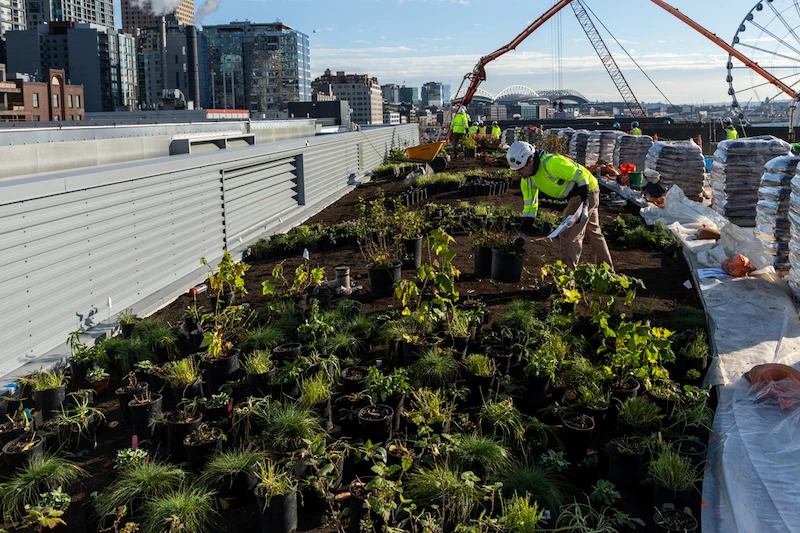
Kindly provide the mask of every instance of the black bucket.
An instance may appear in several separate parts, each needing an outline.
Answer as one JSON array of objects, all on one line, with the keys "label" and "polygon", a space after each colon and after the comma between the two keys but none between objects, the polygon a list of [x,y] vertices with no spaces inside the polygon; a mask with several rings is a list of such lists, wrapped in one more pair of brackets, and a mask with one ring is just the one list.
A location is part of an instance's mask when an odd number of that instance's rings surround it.
[{"label": "black bucket", "polygon": [[131,414],[134,427],[134,432],[140,440],[150,439],[153,435],[152,430],[149,426],[151,418],[160,418],[162,414],[162,395],[158,394],[151,394],[151,402],[144,404],[137,404],[135,400],[131,400],[128,404],[128,408]]},{"label": "black bucket", "polygon": [[235,381],[240,367],[240,362],[238,354],[232,354],[227,357],[216,359],[211,359],[203,358],[203,364],[205,371],[205,378],[208,391],[209,394],[215,394],[219,392],[220,387],[229,381]]},{"label": "black bucket", "polygon": [[270,395],[270,386],[274,371],[270,371],[262,374],[247,374],[247,382],[250,388],[251,395],[259,397],[264,397]]},{"label": "black bucket", "polygon": [[517,253],[505,253],[492,248],[491,278],[496,281],[507,283],[516,283],[520,281],[523,269],[524,259],[522,255]]},{"label": "black bucket", "polygon": [[474,273],[476,277],[483,278],[491,276],[492,262],[492,251],[491,247],[485,246],[476,246],[474,249]]},{"label": "black bucket", "polygon": [[362,433],[364,442],[369,440],[373,443],[387,443],[391,438],[392,432],[394,411],[391,407],[380,404],[363,408],[359,411],[358,416],[362,429]]},{"label": "black bucket", "polygon": [[130,400],[133,400],[134,396],[138,394],[146,394],[148,391],[148,384],[139,382],[135,386],[134,388],[129,390],[127,387],[120,387],[115,392],[119,405],[123,420],[126,424],[130,424],[132,421],[132,416],[129,407]]},{"label": "black bucket", "polygon": [[210,459],[213,456],[219,453],[222,447],[222,434],[220,437],[214,440],[195,444],[188,444],[184,443],[189,464],[191,470],[195,472],[200,472]]},{"label": "black bucket", "polygon": [[374,297],[379,298],[392,296],[394,284],[398,282],[401,278],[401,269],[402,263],[398,262],[397,264],[391,267],[374,267],[371,265],[367,265],[368,277],[369,281],[370,291]]},{"label": "black bucket", "polygon": [[184,444],[184,439],[199,426],[202,420],[202,415],[197,415],[195,419],[189,422],[171,422],[167,414],[167,426],[168,430],[167,439],[167,452],[171,461],[176,464],[186,461],[188,457],[186,451]]},{"label": "black bucket", "polygon": [[297,500],[297,491],[293,490],[283,495],[275,496],[271,496],[268,503],[258,486],[254,490],[260,515],[261,529],[262,533],[294,533],[297,528],[298,513]]},{"label": "black bucket", "polygon": [[407,270],[417,269],[421,266],[422,254],[422,237],[410,239],[405,239],[402,241],[403,249],[403,258],[402,269]]},{"label": "black bucket", "polygon": [[[563,424],[561,438],[568,456],[574,461],[581,461],[586,455],[594,428],[594,423],[588,415],[573,412],[563,415],[561,420]],[[579,417],[586,417],[580,420],[592,422],[587,427],[583,428],[567,425],[567,421],[575,419]]]},{"label": "black bucket", "polygon": [[42,413],[43,420],[49,420],[59,411],[66,397],[66,388],[62,384],[62,386],[50,389],[34,392],[35,399],[38,410]]},{"label": "black bucket", "polygon": [[643,451],[636,453],[621,453],[613,444],[620,439],[613,439],[607,444],[608,462],[608,479],[615,485],[623,489],[634,489],[638,487],[641,481],[642,473]]}]

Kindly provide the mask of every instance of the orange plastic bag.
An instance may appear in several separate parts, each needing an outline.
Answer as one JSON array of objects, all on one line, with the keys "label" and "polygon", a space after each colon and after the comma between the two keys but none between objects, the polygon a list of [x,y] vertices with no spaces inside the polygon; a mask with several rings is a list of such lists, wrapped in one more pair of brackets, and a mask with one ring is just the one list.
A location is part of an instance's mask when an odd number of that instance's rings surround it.
[{"label": "orange plastic bag", "polygon": [[723,261],[722,266],[725,272],[735,277],[745,277],[755,270],[750,263],[749,259],[741,254],[728,258]]},{"label": "orange plastic bag", "polygon": [[704,225],[697,233],[697,238],[701,240],[708,240],[712,239],[715,240],[719,240],[721,237],[720,231],[712,228],[708,228]]},{"label": "orange plastic bag", "polygon": [[752,389],[756,396],[758,402],[762,402],[771,399],[775,399],[782,410],[787,411],[800,403],[800,371],[786,365],[773,363],[757,365],[744,375],[751,383]]}]

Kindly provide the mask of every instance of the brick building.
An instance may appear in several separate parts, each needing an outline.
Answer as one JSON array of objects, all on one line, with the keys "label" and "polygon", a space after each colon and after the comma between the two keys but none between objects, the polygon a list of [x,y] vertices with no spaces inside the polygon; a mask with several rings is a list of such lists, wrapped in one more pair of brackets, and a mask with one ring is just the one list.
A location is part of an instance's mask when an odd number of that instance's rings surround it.
[{"label": "brick building", "polygon": [[[18,79],[0,82],[0,121],[79,121],[85,118],[83,85],[71,85],[66,83],[64,70],[48,69],[45,82],[32,82],[25,79]],[[0,67],[0,73],[5,80],[5,65]]]}]

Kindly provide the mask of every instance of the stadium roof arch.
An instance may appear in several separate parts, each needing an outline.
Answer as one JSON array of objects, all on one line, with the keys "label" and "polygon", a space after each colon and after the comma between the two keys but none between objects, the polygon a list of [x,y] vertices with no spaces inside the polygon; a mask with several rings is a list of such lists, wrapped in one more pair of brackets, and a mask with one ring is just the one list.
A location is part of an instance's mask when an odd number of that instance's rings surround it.
[{"label": "stadium roof arch", "polygon": [[580,104],[585,104],[589,103],[589,99],[577,91],[571,90],[541,90],[536,91],[541,97],[546,99],[551,102],[559,101],[560,102]]}]

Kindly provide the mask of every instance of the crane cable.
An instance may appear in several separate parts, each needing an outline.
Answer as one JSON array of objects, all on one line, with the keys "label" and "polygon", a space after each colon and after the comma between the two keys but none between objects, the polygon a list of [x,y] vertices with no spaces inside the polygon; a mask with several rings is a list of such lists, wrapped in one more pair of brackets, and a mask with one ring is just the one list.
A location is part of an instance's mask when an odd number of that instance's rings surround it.
[{"label": "crane cable", "polygon": [[633,58],[599,18],[592,10],[586,2],[581,2],[585,7],[600,24],[622,50],[627,56],[650,82],[667,102],[680,116],[684,121],[689,122],[683,114],[669,99],[647,73],[642,68],[634,58]]}]

